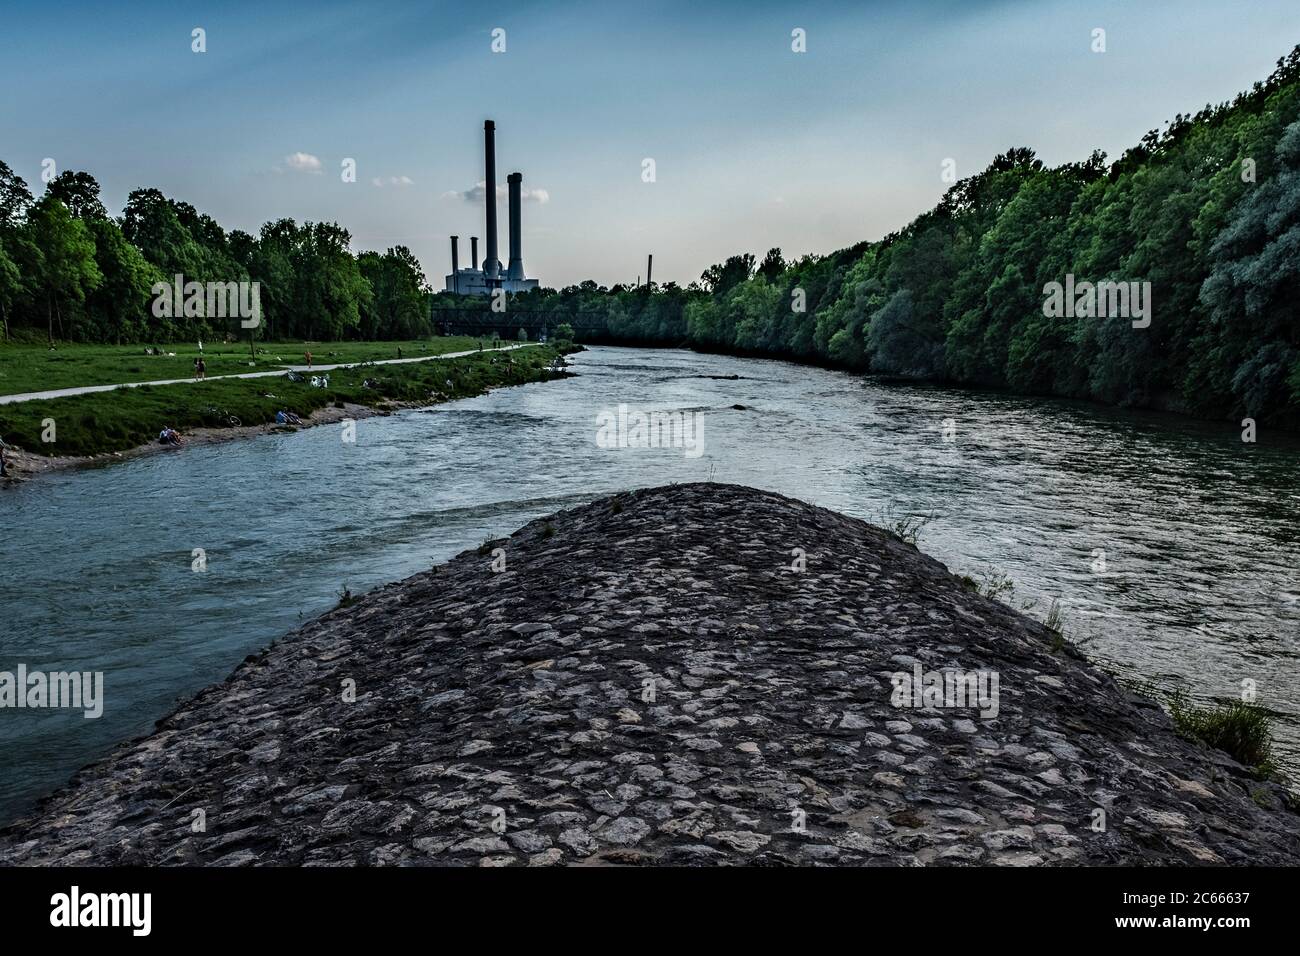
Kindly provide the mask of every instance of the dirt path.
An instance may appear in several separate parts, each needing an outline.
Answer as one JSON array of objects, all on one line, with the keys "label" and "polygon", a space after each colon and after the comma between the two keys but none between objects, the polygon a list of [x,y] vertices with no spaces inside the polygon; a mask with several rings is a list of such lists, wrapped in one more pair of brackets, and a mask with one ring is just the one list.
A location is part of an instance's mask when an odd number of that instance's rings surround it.
[{"label": "dirt path", "polygon": [[[273,370],[206,377],[203,381],[216,381],[224,379],[247,379],[282,376],[291,371],[310,374],[369,364],[382,365],[405,364],[462,357],[477,354],[481,351],[503,352],[533,346],[539,343],[525,343],[488,350],[473,349],[436,355],[353,363],[300,365],[285,365]],[[51,399],[144,386],[158,386],[194,383],[198,379],[188,378],[77,387],[0,396],[0,405],[33,400]]]}]

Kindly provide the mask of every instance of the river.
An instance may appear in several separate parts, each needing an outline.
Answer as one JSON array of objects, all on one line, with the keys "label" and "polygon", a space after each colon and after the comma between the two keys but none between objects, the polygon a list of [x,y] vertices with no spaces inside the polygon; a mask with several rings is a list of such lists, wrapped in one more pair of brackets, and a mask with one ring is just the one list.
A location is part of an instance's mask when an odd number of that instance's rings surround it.
[{"label": "river", "polygon": [[[1237,430],[1164,415],[933,387],[870,383],[848,374],[771,361],[668,351],[601,347],[573,357],[575,377],[357,422],[356,443],[344,443],[336,425],[144,457],[104,468],[53,473],[0,492],[0,669],[103,671],[105,706],[98,720],[67,711],[0,709],[0,823],[11,819],[116,743],[144,733],[181,698],[227,675],[243,657],[336,603],[343,586],[355,593],[407,576],[542,515],[626,488],[708,479],[759,486],[865,518],[931,513],[919,545],[960,573],[1002,572],[1017,585],[1009,600],[1041,618],[1054,598],[1062,603],[1067,631],[1085,643],[1085,652],[1126,676],[1185,686],[1198,699],[1238,697],[1247,678],[1257,684],[1258,702],[1277,712],[1276,749],[1292,775],[1300,766],[1300,442],[1261,431],[1257,444],[1242,444]],[[680,448],[601,448],[596,441],[598,415],[621,405],[701,412],[704,452],[695,458]],[[194,570],[196,548],[206,555],[206,570]]]}]

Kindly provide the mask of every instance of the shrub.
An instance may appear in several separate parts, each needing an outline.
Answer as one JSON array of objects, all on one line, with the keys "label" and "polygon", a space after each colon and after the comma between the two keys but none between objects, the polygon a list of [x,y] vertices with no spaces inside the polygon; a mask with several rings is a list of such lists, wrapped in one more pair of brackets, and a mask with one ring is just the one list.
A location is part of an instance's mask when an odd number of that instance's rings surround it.
[{"label": "shrub", "polygon": [[1237,701],[1204,708],[1193,706],[1181,689],[1168,696],[1169,711],[1179,732],[1186,736],[1223,751],[1262,776],[1275,775],[1277,769],[1271,751],[1271,717],[1267,711],[1255,705]]}]

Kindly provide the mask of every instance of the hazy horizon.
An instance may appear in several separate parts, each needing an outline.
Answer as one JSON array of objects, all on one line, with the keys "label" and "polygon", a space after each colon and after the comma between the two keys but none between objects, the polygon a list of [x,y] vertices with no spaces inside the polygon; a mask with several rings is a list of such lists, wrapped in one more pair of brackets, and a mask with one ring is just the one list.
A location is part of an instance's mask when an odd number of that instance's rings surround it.
[{"label": "hazy horizon", "polygon": [[[450,267],[449,235],[459,234],[464,264],[471,235],[482,236],[482,120],[496,120],[498,186],[515,169],[524,175],[523,256],[528,275],[556,288],[590,278],[607,285],[643,278],[647,252],[655,255],[655,279],[687,284],[709,265],[737,252],[826,253],[894,231],[933,205],[947,188],[940,167],[950,157],[963,178],[1012,146],[1029,146],[1051,166],[1104,150],[1112,160],[1150,129],[1246,90],[1300,39],[1299,8],[1270,0],[1245,11],[1207,3],[1097,4],[1083,12],[1063,2],[938,3],[903,11],[837,3],[806,10],[773,3],[619,8],[583,3],[502,5],[488,15],[395,2],[384,19],[332,2],[286,11],[242,2],[218,11],[149,1],[111,12],[73,3],[57,40],[50,42],[48,18],[31,8],[10,12],[0,76],[26,95],[6,105],[0,156],[40,194],[42,160],[96,176],[111,214],[119,215],[129,190],[152,186],[213,216],[224,228],[250,231],[278,218],[338,222],[352,233],[354,250],[409,246],[435,290]],[[205,29],[207,52],[191,52],[191,30]],[[790,50],[794,28],[806,30],[807,53]],[[1092,30],[1106,29],[1106,53],[1092,52]],[[341,181],[342,161],[357,161],[356,183]],[[642,161],[655,159],[656,182],[642,182]],[[505,29],[506,52],[491,52],[495,28]],[[501,258],[505,258],[505,202],[501,202]],[[68,66],[49,74],[51,58]]]}]

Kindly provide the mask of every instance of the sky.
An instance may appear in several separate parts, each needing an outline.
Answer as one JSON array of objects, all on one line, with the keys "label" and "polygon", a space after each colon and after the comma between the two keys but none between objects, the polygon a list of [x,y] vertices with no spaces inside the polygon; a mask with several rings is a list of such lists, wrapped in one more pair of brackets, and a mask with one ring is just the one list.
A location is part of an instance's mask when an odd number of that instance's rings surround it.
[{"label": "sky", "polygon": [[[1300,6],[1295,0],[1092,2],[1043,0],[868,2],[460,2],[161,2],[8,5],[0,43],[0,157],[41,193],[43,161],[96,176],[109,211],[118,215],[131,189],[152,186],[211,215],[226,228],[253,232],[270,220],[336,221],[350,231],[355,250],[410,247],[436,290],[450,268],[449,235],[461,235],[461,264],[469,258],[469,235],[483,235],[483,120],[496,121],[501,260],[507,259],[505,175],[523,173],[523,259],[527,274],[554,288],[592,278],[605,285],[636,282],[653,252],[655,281],[689,282],[727,255],[781,247],[788,259],[882,237],[932,206],[949,186],[941,177],[947,159],[964,178],[1012,146],[1030,146],[1048,165],[1080,160],[1099,147],[1115,159],[1150,129],[1246,90],[1300,40]],[[356,182],[344,181],[344,160],[356,161]],[[194,52],[193,30],[203,29],[206,52]],[[1105,52],[1093,51],[1095,29],[1105,30]],[[795,29],[804,31],[806,52],[792,50]],[[494,52],[494,31],[504,31],[504,52]],[[654,160],[654,181],[644,181],[646,159]]]}]

